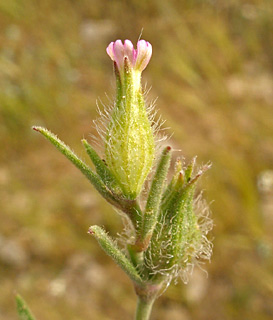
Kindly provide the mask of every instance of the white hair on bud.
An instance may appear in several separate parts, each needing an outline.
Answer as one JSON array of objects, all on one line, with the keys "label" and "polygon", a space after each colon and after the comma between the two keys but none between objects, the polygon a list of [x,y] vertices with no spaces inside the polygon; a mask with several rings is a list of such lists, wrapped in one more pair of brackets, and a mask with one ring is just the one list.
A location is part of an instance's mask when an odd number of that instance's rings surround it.
[{"label": "white hair on bud", "polygon": [[[151,275],[161,275],[166,279],[161,294],[164,292],[173,279],[176,284],[178,277],[186,284],[189,280],[193,272],[194,267],[196,266],[205,272],[203,265],[205,261],[210,260],[212,253],[212,242],[206,237],[213,227],[213,223],[210,217],[210,212],[208,204],[202,197],[202,192],[194,199],[193,206],[193,210],[196,217],[195,226],[200,232],[200,236],[196,238],[190,239],[184,238],[181,244],[180,261],[168,267],[168,261],[173,258],[171,255],[166,253],[168,248],[172,246],[172,242],[171,235],[173,231],[172,221],[169,221],[170,226],[169,235],[171,236],[162,240],[162,235],[164,235],[164,229],[166,225],[165,218],[166,220],[165,214],[157,226],[157,238],[155,242],[160,244],[160,246],[154,250],[147,250],[145,258],[145,265],[148,270],[151,270]],[[176,215],[171,218],[175,219]],[[189,223],[187,228],[190,228]]]}]

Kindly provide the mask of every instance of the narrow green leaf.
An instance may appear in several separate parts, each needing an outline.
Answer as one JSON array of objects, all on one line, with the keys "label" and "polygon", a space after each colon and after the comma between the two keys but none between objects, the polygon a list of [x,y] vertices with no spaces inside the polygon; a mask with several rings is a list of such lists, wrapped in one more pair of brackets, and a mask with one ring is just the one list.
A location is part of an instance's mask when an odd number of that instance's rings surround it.
[{"label": "narrow green leaf", "polygon": [[86,150],[86,151],[94,165],[96,169],[97,173],[101,178],[103,181],[110,189],[115,191],[115,193],[119,194],[123,193],[116,179],[105,163],[99,156],[97,153],[89,143],[84,139],[83,138],[82,142]]},{"label": "narrow green leaf", "polygon": [[20,320],[35,320],[34,316],[32,314],[27,305],[23,299],[18,293],[16,296],[16,300],[17,310]]},{"label": "narrow green leaf", "polygon": [[125,255],[118,247],[116,244],[107,234],[101,227],[97,226],[91,226],[89,229],[88,233],[94,236],[104,251],[114,260],[131,279],[135,282],[139,284],[143,284],[143,282],[135,267],[133,265],[128,259]]},{"label": "narrow green leaf", "polygon": [[114,195],[105,185],[100,177],[96,174],[80,159],[77,156],[68,146],[55,135],[48,130],[42,127],[33,127],[33,130],[39,132],[47,139],[69,160],[84,174],[101,195],[108,201],[113,204],[117,206],[117,201]]},{"label": "narrow green leaf", "polygon": [[143,220],[142,232],[141,237],[143,240],[147,237],[150,237],[151,235],[157,220],[158,214],[164,186],[170,164],[171,156],[171,147],[166,147],[163,151],[156,170],[152,183],[149,193],[146,205],[146,208]]}]

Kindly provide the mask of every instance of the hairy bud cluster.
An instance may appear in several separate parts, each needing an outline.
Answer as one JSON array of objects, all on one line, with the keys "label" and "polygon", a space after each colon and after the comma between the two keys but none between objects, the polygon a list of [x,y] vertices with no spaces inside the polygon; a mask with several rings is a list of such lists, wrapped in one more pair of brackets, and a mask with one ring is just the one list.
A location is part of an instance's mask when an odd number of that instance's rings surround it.
[{"label": "hairy bud cluster", "polygon": [[155,141],[153,127],[146,108],[141,85],[141,73],[146,67],[151,57],[153,47],[146,41],[142,40],[138,41],[136,50],[130,40],[117,40],[108,46],[107,53],[114,62],[116,81],[116,98],[113,108],[108,114],[105,130],[101,131],[105,149],[105,159],[102,159],[86,140],[82,141],[87,153],[94,165],[96,172],[92,169],[73,153],[71,149],[47,129],[40,127],[32,128],[41,133],[82,172],[101,195],[112,205],[125,214],[130,220],[130,237],[126,237],[126,253],[122,250],[101,227],[95,226],[90,227],[89,233],[96,238],[101,246],[126,273],[134,283],[138,296],[144,301],[155,299],[156,295],[165,283],[169,283],[173,277],[181,275],[185,281],[185,274],[190,266],[210,258],[212,247],[207,238],[207,233],[212,229],[212,223],[208,215],[209,211],[204,201],[195,198],[195,190],[198,179],[211,165],[205,166],[195,173],[195,159],[186,167],[182,165],[181,161],[177,159],[175,172],[169,184],[167,179],[171,161],[172,151],[170,146],[165,147],[157,160],[156,168],[149,184],[146,201],[140,202],[140,195],[145,181],[153,166],[155,155]]}]

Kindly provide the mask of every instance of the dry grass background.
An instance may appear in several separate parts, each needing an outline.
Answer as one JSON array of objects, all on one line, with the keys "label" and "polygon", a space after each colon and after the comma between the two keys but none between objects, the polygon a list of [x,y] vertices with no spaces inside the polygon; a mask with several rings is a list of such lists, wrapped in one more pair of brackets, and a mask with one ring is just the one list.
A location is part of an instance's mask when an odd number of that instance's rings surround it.
[{"label": "dry grass background", "polygon": [[213,167],[202,181],[206,199],[210,200],[214,221],[214,254],[211,264],[204,266],[210,276],[196,269],[189,284],[172,285],[155,305],[153,319],[191,320],[244,319],[270,320],[273,315],[272,301],[273,285],[272,275],[273,175],[273,88],[272,1],[217,1],[201,0],[175,1],[153,0],[149,1],[41,0],[0,0],[0,201],[0,318],[7,320],[17,319],[13,294],[17,291],[24,296],[39,320],[81,319],[104,320],[132,319],[135,302],[135,296],[129,281],[86,233],[90,224],[101,224],[114,235],[122,230],[121,220],[71,164],[40,136],[31,131],[31,125],[44,125],[56,133],[87,161],[79,140],[94,132],[91,121],[96,118],[96,99],[109,104],[105,91],[111,98],[114,93],[114,81],[111,63],[105,52],[108,43],[118,38],[136,41],[143,26],[143,38],[152,43],[154,52],[150,65],[144,73],[144,81],[153,87],[149,96],[151,100],[158,96],[157,109],[166,121],[167,133],[173,134],[170,143],[188,159],[197,154],[199,163],[212,161]]}]

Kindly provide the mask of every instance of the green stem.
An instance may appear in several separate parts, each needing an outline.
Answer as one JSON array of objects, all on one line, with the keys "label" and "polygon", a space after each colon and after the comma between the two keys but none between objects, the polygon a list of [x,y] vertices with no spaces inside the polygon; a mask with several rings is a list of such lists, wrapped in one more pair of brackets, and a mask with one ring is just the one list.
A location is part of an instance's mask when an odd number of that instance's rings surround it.
[{"label": "green stem", "polygon": [[155,300],[155,299],[148,300],[144,300],[139,297],[138,298],[137,307],[136,309],[135,320],[149,320],[153,304]]}]

